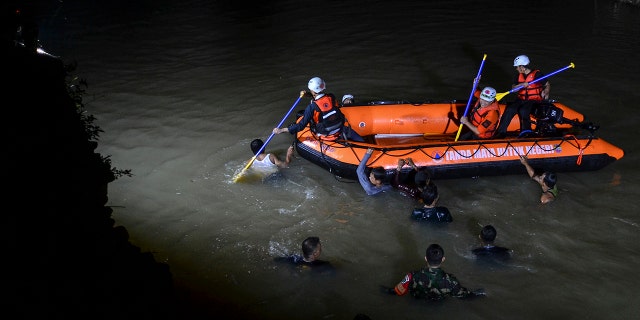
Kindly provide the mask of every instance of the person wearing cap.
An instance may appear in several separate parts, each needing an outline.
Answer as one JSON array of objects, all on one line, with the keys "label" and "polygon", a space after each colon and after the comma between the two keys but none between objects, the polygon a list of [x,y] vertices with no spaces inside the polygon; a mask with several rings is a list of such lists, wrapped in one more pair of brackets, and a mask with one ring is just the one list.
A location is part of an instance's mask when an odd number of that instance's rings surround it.
[{"label": "person wearing cap", "polygon": [[350,94],[345,94],[342,98],[342,106],[353,105],[354,103],[354,96]]},{"label": "person wearing cap", "polygon": [[532,135],[530,118],[533,105],[538,102],[549,99],[550,86],[550,81],[530,83],[544,76],[544,74],[530,65],[530,60],[528,56],[524,55],[515,57],[513,65],[518,73],[515,77],[511,88],[522,87],[517,93],[515,101],[508,103],[503,114],[496,132],[497,136],[502,137],[506,136],[507,129],[514,116],[518,114],[520,121],[520,136]]},{"label": "person wearing cap", "polygon": [[523,155],[519,157],[521,162],[525,167],[527,172],[531,179],[539,183],[542,189],[542,194],[540,200],[542,204],[548,203],[554,200],[558,195],[557,181],[557,177],[556,173],[549,171],[539,174],[535,171],[527,161],[527,157]]},{"label": "person wearing cap", "polygon": [[471,111],[470,116],[471,120],[464,115],[459,121],[466,126],[470,130],[460,137],[460,140],[477,139],[488,139],[493,137],[500,119],[500,112],[498,104],[495,98],[496,96],[496,90],[491,87],[485,87],[480,92],[480,97]]},{"label": "person wearing cap", "polygon": [[320,77],[314,77],[309,80],[308,85],[309,92],[302,90],[299,96],[312,96],[311,103],[305,108],[302,120],[292,124],[285,128],[274,128],[272,132],[276,134],[287,132],[293,135],[302,130],[308,125],[311,129],[320,139],[328,141],[335,141],[341,138],[354,141],[364,142],[364,140],[360,135],[345,124],[346,119],[340,110],[335,97],[332,93],[326,93],[326,84]]},{"label": "person wearing cap", "polygon": [[[430,175],[426,167],[420,167],[416,166],[411,157],[404,159],[399,159],[396,170],[391,180],[391,185],[405,195],[417,200],[422,200],[421,193],[426,185],[430,182]],[[406,173],[402,172],[404,165],[410,166],[411,170]]]}]

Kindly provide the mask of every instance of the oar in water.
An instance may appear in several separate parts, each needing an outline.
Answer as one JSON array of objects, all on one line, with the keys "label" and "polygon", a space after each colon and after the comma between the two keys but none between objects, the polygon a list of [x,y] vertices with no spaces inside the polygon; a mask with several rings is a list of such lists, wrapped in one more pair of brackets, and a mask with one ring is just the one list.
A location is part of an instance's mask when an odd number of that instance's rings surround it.
[{"label": "oar in water", "polygon": [[[484,54],[481,64],[476,77],[473,82],[473,86],[463,115],[465,117],[467,116],[471,102],[477,86],[479,79],[482,70],[487,56],[487,54]],[[463,125],[461,122],[456,136],[455,141],[457,141],[460,135]]]},{"label": "oar in water", "polygon": [[[571,68],[575,68],[575,64],[571,62],[569,65],[562,68],[544,76],[534,80],[534,81],[529,82],[529,84],[532,84],[547,78],[558,73],[568,69]],[[519,86],[509,90],[511,91],[496,94],[496,98],[494,98],[498,101],[502,99],[505,96],[509,94],[520,90],[524,88],[524,86]]]},{"label": "oar in water", "polygon": [[[268,138],[264,143],[263,145],[249,161],[246,165],[233,179],[234,183],[238,181],[244,174],[248,168],[252,165],[256,158],[264,149],[273,137],[275,134],[272,132],[270,136]],[[294,109],[297,105],[303,96],[304,95],[300,95],[300,96],[295,102],[287,113],[276,127],[278,128],[281,127],[284,122]]]}]

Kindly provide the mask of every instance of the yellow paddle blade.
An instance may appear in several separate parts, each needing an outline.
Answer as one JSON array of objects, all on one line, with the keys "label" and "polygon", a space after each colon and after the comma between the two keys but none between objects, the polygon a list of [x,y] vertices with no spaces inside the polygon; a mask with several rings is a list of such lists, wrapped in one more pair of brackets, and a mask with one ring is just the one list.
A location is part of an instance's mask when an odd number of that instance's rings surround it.
[{"label": "yellow paddle blade", "polygon": [[499,101],[507,95],[511,93],[510,91],[506,91],[508,92],[498,93],[497,92],[495,99],[497,100],[495,101]]},{"label": "yellow paddle blade", "polygon": [[247,170],[252,164],[255,161],[256,157],[257,156],[254,156],[239,173],[234,176],[233,181],[235,183],[239,181],[240,181],[241,177],[244,176],[244,175]]}]

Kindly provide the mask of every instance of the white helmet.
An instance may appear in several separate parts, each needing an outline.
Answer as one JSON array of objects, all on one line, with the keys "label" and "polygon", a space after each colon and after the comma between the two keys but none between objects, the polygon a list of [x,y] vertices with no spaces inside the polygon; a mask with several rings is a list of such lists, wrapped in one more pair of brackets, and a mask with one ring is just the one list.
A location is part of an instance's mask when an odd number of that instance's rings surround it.
[{"label": "white helmet", "polygon": [[495,99],[496,95],[496,91],[494,88],[490,87],[485,87],[481,92],[480,97],[481,99],[486,101],[491,102]]},{"label": "white helmet", "polygon": [[514,60],[514,67],[519,66],[525,66],[529,65],[530,61],[528,57],[525,55],[518,55]]},{"label": "white helmet", "polygon": [[322,79],[318,77],[314,77],[309,80],[308,85],[309,90],[314,91],[312,92],[318,93],[323,92],[325,89],[325,83]]},{"label": "white helmet", "polygon": [[345,94],[342,98],[342,100],[341,100],[344,105],[345,101],[345,100],[349,99],[353,101],[354,97],[353,95],[349,94]]}]

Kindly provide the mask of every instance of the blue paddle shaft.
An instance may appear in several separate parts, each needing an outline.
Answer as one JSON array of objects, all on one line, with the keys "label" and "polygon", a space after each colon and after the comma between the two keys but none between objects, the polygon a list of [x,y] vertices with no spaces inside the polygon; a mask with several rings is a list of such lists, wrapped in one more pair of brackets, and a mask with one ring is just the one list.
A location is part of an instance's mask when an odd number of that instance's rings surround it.
[{"label": "blue paddle shaft", "polygon": [[[301,100],[302,96],[300,96],[295,102],[290,109],[277,126],[277,128],[280,128],[284,122],[292,112],[299,102]],[[254,158],[261,153],[269,142],[271,141],[275,134],[272,132],[271,134],[264,143],[263,145],[257,152],[254,156]]]},{"label": "blue paddle shaft", "polygon": [[[547,78],[558,73],[563,71],[569,68],[573,68],[574,66],[574,64],[572,62],[571,64],[567,66],[553,72],[549,74],[534,80],[534,81],[529,82],[529,84],[532,84]],[[525,87],[521,85],[510,90],[509,93],[513,93],[524,88]]]},{"label": "blue paddle shaft", "polygon": [[473,86],[464,113],[465,118],[468,114],[468,113],[472,99],[474,94],[479,80],[478,78],[480,77],[486,58],[487,55],[485,54],[482,61],[476,77],[474,80]]}]

